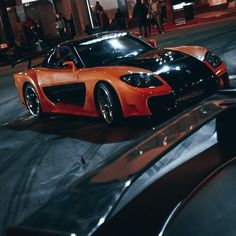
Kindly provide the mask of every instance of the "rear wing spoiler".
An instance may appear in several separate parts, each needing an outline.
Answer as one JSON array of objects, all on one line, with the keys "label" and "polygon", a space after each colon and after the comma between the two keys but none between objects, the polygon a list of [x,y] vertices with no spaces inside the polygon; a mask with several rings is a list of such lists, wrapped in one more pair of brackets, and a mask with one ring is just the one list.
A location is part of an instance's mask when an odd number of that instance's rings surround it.
[{"label": "rear wing spoiler", "polygon": [[[40,52],[35,52],[29,55],[27,55],[21,58],[16,60],[11,63],[13,69],[17,64],[18,64],[22,62],[28,61],[27,69],[28,67],[28,69],[32,68],[32,64],[33,59],[39,58],[39,57],[47,55],[50,49],[45,49],[47,50],[38,51]],[[33,65],[33,67],[39,66],[39,64],[35,65]]]}]

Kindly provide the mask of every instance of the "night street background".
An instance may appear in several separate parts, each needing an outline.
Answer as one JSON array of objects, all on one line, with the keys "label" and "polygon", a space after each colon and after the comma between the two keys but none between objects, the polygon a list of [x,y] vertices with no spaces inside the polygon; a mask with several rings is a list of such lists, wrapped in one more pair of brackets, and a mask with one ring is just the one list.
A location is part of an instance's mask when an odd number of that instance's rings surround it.
[{"label": "night street background", "polygon": [[[137,120],[127,121],[119,127],[110,127],[101,121],[103,120],[70,116],[60,116],[46,117],[41,120],[36,120],[31,117],[25,108],[21,106],[12,78],[12,73],[26,69],[28,63],[22,63],[13,68],[7,66],[0,68],[0,193],[0,235],[4,236],[7,227],[19,223],[55,196],[66,189],[76,179],[85,173],[101,165],[114,155],[122,152],[137,142],[144,137],[148,136],[153,130],[153,124]],[[152,36],[157,39],[159,47],[169,47],[183,45],[200,45],[208,48],[220,56],[224,60],[227,65],[230,76],[234,78],[236,74],[236,26],[235,22],[236,18],[231,18],[215,22],[183,29],[168,32],[164,35]],[[204,131],[204,137],[213,135],[214,127],[209,127],[208,131]],[[202,135],[197,141],[195,138],[195,142],[202,142]],[[180,147],[179,152],[183,152]]]}]

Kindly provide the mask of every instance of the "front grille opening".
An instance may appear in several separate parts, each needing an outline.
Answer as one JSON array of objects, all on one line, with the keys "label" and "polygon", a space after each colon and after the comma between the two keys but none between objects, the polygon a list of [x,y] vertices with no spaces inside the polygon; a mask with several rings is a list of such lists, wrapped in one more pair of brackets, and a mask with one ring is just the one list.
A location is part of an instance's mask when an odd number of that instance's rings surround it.
[{"label": "front grille opening", "polygon": [[174,109],[175,111],[176,105],[173,91],[172,93],[165,95],[158,96],[152,97],[148,99],[148,106],[150,111],[152,115],[156,115],[165,114],[172,112]]}]

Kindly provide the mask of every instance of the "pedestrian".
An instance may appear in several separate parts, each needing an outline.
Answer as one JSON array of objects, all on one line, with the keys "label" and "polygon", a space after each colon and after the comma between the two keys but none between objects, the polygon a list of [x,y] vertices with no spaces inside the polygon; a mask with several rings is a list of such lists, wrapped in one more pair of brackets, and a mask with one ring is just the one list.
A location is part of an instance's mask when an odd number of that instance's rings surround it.
[{"label": "pedestrian", "polygon": [[126,21],[125,14],[118,8],[116,13],[115,14],[114,18],[116,27],[118,29],[122,29],[126,28]]},{"label": "pedestrian", "polygon": [[138,26],[140,34],[143,35],[142,27],[143,29],[144,27],[144,36],[146,37],[148,36],[147,29],[147,21],[148,9],[146,5],[141,2],[141,0],[136,0],[136,3],[134,7],[133,14],[133,18],[136,19]]},{"label": "pedestrian", "polygon": [[148,10],[147,19],[146,20],[147,22],[148,36],[152,35],[151,34],[151,25],[152,21],[151,23],[152,20],[152,16],[149,11],[149,0],[144,0],[144,2],[143,2],[145,6],[146,6]]},{"label": "pedestrian", "polygon": [[25,39],[26,39],[26,43],[30,50],[34,50],[33,49],[35,45],[34,44],[34,31],[33,31],[36,25],[35,21],[31,18],[32,17],[27,16],[25,21],[23,23]]},{"label": "pedestrian", "polygon": [[161,20],[161,5],[159,0],[151,0],[149,8],[149,11],[153,18],[158,31],[160,33],[164,34],[164,31],[163,26]]},{"label": "pedestrian", "polygon": [[98,10],[99,14],[100,27],[104,30],[108,30],[110,25],[109,20],[109,18],[107,14],[104,10],[102,6],[99,6]]},{"label": "pedestrian", "polygon": [[166,0],[160,0],[161,8],[161,17],[160,15],[161,19],[162,24],[165,23],[166,23]]},{"label": "pedestrian", "polygon": [[24,26],[22,22],[21,22],[19,17],[17,15],[15,25],[14,27],[15,31],[14,36],[15,40],[14,49],[14,55],[17,57],[21,56],[22,52],[23,54],[23,49],[25,45],[26,41],[24,31]]},{"label": "pedestrian", "polygon": [[95,17],[96,15],[97,21],[99,26],[101,26],[100,18],[99,13],[99,9],[103,6],[101,6],[99,1],[96,1],[95,7],[94,8],[94,12],[93,10]]},{"label": "pedestrian", "polygon": [[69,13],[69,17],[67,19],[67,23],[68,33],[70,37],[70,38],[74,38],[75,34],[76,35],[74,23],[73,17],[70,11]]},{"label": "pedestrian", "polygon": [[62,38],[66,33],[66,22],[64,17],[61,17],[63,16],[59,13],[57,14],[56,15],[56,21],[55,25],[56,23],[56,28],[58,32],[58,33]]}]

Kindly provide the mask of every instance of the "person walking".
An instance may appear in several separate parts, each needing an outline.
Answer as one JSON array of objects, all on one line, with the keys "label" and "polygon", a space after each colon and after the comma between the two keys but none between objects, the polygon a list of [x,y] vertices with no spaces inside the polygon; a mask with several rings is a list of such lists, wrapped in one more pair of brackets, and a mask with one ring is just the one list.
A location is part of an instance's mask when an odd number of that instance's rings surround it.
[{"label": "person walking", "polygon": [[71,39],[73,39],[76,34],[76,30],[75,29],[73,17],[71,12],[70,11],[67,19],[67,23],[66,21],[67,24],[68,34]]},{"label": "person walking", "polygon": [[22,22],[21,22],[19,17],[17,15],[15,25],[14,27],[15,31],[14,37],[15,38],[14,51],[14,55],[16,58],[20,57],[23,52],[23,49],[25,45],[26,41],[24,31],[24,26]]},{"label": "person walking", "polygon": [[94,13],[94,14],[97,19],[98,25],[101,26],[100,18],[99,13],[99,8],[100,10],[102,6],[101,5],[99,1],[96,1],[96,2],[93,13]]},{"label": "person walking", "polygon": [[136,0],[136,3],[134,7],[133,14],[133,18],[136,19],[138,26],[140,34],[143,35],[142,27],[143,29],[144,27],[144,36],[146,37],[148,36],[147,25],[147,21],[148,9],[146,5],[141,2],[141,0]]},{"label": "person walking", "polygon": [[164,34],[164,31],[163,26],[161,20],[161,5],[159,0],[151,0],[150,5],[149,11],[153,18],[155,22],[158,32]]},{"label": "person walking", "polygon": [[35,32],[34,30],[36,26],[36,23],[31,17],[27,16],[25,21],[23,23],[25,39],[26,39],[26,44],[29,51],[35,51]]},{"label": "person walking", "polygon": [[56,23],[56,28],[58,32],[58,34],[62,37],[64,37],[66,33],[66,21],[64,17],[59,13],[57,14],[56,15],[56,21],[55,25]]},{"label": "person walking", "polygon": [[161,16],[160,14],[161,20],[162,25],[164,23],[166,23],[166,0],[160,0],[161,10]]},{"label": "person walking", "polygon": [[144,0],[143,2],[146,7],[148,10],[147,18],[146,21],[148,32],[148,36],[151,36],[151,25],[152,17],[149,11],[149,0]]},{"label": "person walking", "polygon": [[114,17],[115,25],[117,29],[122,29],[126,28],[126,18],[124,13],[118,8],[116,12]]},{"label": "person walking", "polygon": [[109,20],[109,18],[107,14],[104,10],[102,6],[101,5],[98,9],[99,15],[99,19],[101,28],[104,30],[108,30],[110,25]]}]

